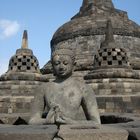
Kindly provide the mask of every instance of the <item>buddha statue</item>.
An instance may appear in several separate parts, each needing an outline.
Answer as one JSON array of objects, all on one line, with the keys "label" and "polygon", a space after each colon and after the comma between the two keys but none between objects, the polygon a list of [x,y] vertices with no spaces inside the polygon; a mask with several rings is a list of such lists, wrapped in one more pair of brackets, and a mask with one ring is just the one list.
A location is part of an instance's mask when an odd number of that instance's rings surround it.
[{"label": "buddha statue", "polygon": [[[100,124],[100,120],[96,99],[94,92],[91,87],[87,85],[83,82],[79,80],[72,76],[73,68],[75,62],[74,53],[73,51],[69,49],[62,48],[54,51],[51,57],[52,61],[53,70],[56,77],[57,78],[53,81],[46,83],[43,84],[36,89],[36,94],[33,105],[32,111],[32,115],[29,121],[29,124],[73,124],[78,123],[81,121],[87,121],[89,120],[95,122],[95,124]],[[78,113],[81,112],[83,113]]]}]

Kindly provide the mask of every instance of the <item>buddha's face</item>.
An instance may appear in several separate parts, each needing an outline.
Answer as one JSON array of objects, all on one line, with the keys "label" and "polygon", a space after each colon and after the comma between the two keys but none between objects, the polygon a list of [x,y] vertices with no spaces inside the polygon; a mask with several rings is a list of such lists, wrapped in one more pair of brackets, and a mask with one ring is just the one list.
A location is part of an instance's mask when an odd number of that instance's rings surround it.
[{"label": "buddha's face", "polygon": [[68,76],[72,74],[73,64],[73,62],[70,56],[66,55],[55,55],[52,60],[52,64],[53,64],[54,71],[57,77],[59,77],[63,78]]}]

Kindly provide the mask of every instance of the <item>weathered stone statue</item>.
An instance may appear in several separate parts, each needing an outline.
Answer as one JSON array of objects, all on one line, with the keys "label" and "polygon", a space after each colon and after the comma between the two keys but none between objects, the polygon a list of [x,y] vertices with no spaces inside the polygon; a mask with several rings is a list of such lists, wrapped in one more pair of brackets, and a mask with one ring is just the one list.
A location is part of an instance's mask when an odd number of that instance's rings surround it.
[{"label": "weathered stone statue", "polygon": [[74,54],[71,50],[67,49],[60,49],[53,52],[52,57],[52,63],[54,71],[56,76],[56,80],[52,82],[46,83],[39,87],[36,91],[36,96],[34,102],[32,114],[32,116],[29,122],[29,124],[70,124],[76,123],[83,120],[94,120],[92,121],[100,125],[100,119],[95,96],[93,90],[87,85],[73,77],[72,78],[72,73],[74,62]]}]

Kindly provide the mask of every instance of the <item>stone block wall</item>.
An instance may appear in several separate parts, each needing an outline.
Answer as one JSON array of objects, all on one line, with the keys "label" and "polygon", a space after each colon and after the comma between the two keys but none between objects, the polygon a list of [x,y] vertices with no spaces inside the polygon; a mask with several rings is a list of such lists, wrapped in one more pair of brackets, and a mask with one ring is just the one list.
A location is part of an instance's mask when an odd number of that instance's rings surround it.
[{"label": "stone block wall", "polygon": [[35,93],[34,91],[36,87],[42,84],[42,82],[34,81],[20,81],[16,80],[18,81],[6,81],[0,82],[0,120],[5,123],[9,123],[11,124],[15,122],[18,118],[19,117],[23,118],[31,116],[30,115],[32,102],[34,98]]},{"label": "stone block wall", "polygon": [[7,114],[16,113],[29,113],[31,108],[31,103],[34,98],[34,96],[0,96],[0,112],[3,113],[9,113]]},{"label": "stone block wall", "polygon": [[140,113],[140,80],[136,79],[125,79],[109,78],[107,79],[97,79],[86,81],[89,85],[91,85],[97,97],[97,101],[99,108],[100,112],[118,112],[122,113],[126,112],[131,113]]},{"label": "stone block wall", "polygon": [[103,113],[107,112],[111,112],[112,114],[112,112],[125,113],[123,112],[130,113],[135,113],[140,114],[140,95],[131,96],[127,95],[129,96],[123,96],[119,95],[121,96],[97,96],[97,101],[99,109],[99,111]]}]

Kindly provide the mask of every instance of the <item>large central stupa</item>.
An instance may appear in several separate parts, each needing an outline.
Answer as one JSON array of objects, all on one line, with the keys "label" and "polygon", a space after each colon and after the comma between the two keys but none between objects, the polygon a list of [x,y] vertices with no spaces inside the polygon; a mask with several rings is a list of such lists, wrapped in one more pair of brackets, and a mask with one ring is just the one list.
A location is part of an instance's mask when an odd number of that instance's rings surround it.
[{"label": "large central stupa", "polygon": [[[139,56],[140,48],[140,27],[134,22],[128,19],[127,12],[122,11],[114,8],[113,4],[111,0],[84,0],[79,12],[68,22],[61,26],[55,33],[53,37],[51,42],[51,46],[52,52],[56,49],[59,49],[60,46],[70,47],[76,50],[76,61],[77,63],[75,69],[77,71],[82,71],[89,70],[93,69],[93,59],[94,55],[99,47],[100,47],[100,43],[103,41],[105,32],[106,30],[106,22],[110,19],[112,23],[115,40],[118,43],[122,46],[123,45],[126,49],[128,53],[132,67],[135,69],[140,69],[140,58],[139,60],[140,54]],[[45,72],[50,72],[49,68],[50,67],[46,65],[47,69]]]}]

